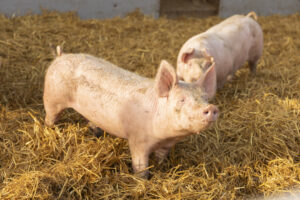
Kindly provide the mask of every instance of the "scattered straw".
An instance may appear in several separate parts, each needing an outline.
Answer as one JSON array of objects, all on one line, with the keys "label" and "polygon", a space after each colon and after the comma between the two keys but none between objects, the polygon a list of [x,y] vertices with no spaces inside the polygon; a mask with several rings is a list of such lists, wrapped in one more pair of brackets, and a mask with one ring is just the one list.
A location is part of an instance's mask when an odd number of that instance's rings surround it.
[{"label": "scattered straw", "polygon": [[264,52],[259,64],[256,77],[251,76],[247,67],[239,70],[232,82],[219,91],[213,103],[219,107],[221,114],[216,126],[197,136],[190,137],[175,146],[164,163],[159,165],[151,158],[151,180],[142,180],[132,175],[131,161],[127,141],[107,135],[98,139],[89,132],[85,120],[78,114],[71,110],[65,111],[55,129],[44,127],[44,111],[42,101],[43,84],[45,71],[54,57],[53,50],[56,45],[61,45],[65,52],[80,52],[89,53],[103,58],[122,67],[148,77],[153,77],[161,59],[165,59],[174,64],[181,45],[190,37],[221,21],[217,16],[205,19],[185,18],[171,20],[163,18],[156,20],[144,16],[136,12],[122,19],[118,18],[106,20],[79,20],[74,13],[45,12],[41,15],[31,15],[10,18],[0,15],[0,165],[0,199],[172,199],[234,199],[251,198],[263,195],[268,196],[278,192],[289,191],[300,186],[300,89],[300,14],[284,16],[258,17],[264,33]]}]

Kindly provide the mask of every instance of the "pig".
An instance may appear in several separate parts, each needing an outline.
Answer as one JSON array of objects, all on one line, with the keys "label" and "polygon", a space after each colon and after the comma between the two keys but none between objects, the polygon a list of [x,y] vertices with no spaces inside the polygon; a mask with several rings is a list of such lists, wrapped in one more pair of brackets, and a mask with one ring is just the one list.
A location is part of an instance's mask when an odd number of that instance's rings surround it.
[{"label": "pig", "polygon": [[261,28],[257,21],[257,16],[254,12],[250,12],[247,16],[239,15],[235,15],[210,28],[206,31],[191,38],[185,42],[179,52],[177,60],[177,74],[180,79],[188,82],[192,82],[196,81],[205,74],[206,70],[213,64],[215,64],[215,68],[217,84],[217,88],[222,88],[226,81],[231,79],[235,72],[247,61],[248,61],[251,72],[255,75],[257,63],[262,54],[263,48],[263,33]]},{"label": "pig", "polygon": [[218,114],[218,110],[216,106],[208,103],[207,99],[213,94],[216,87],[214,77],[215,69],[212,65],[201,78],[196,83],[186,83],[178,80],[175,69],[165,60],[161,61],[158,71],[154,79],[143,77],[119,67],[102,59],[86,54],[66,54],[61,52],[59,47],[56,57],[48,68],[45,76],[43,102],[46,114],[45,119],[45,124],[51,127],[55,124],[61,111],[66,108],[72,108],[83,116],[96,126],[113,135],[122,138],[128,139],[132,162],[133,171],[140,177],[147,178],[149,173],[147,169],[148,165],[149,154],[153,151],[160,162],[166,157],[170,148],[185,137],[194,134],[198,134],[216,121]]}]

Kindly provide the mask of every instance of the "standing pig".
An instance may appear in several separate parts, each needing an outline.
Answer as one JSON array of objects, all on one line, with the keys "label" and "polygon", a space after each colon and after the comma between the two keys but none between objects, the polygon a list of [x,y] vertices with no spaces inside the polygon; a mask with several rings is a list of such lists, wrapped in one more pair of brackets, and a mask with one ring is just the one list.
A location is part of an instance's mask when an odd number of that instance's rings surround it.
[{"label": "standing pig", "polygon": [[148,158],[150,153],[154,151],[157,157],[161,160],[166,156],[170,148],[183,138],[192,134],[196,134],[203,130],[217,119],[218,113],[218,109],[213,105],[207,103],[206,99],[211,97],[215,89],[214,66],[211,66],[202,77],[195,83],[187,83],[179,81],[174,68],[166,61],[162,61],[154,80],[142,77],[134,73],[127,71],[112,64],[102,59],[85,54],[62,54],[58,47],[57,56],[48,69],[45,77],[44,94],[43,99],[46,113],[45,122],[47,126],[53,126],[60,112],[66,108],[73,108],[89,120],[96,126],[116,136],[128,139],[134,172],[143,177],[147,177]]},{"label": "standing pig", "polygon": [[179,78],[187,82],[193,82],[199,79],[215,61],[215,70],[217,79],[217,88],[221,88],[227,80],[231,78],[238,69],[247,61],[249,62],[250,69],[252,73],[255,73],[258,60],[262,54],[263,46],[263,36],[262,29],[256,21],[257,17],[254,12],[250,12],[247,16],[239,15],[235,15],[212,27],[205,32],[191,38],[182,46],[177,59],[177,73]]}]

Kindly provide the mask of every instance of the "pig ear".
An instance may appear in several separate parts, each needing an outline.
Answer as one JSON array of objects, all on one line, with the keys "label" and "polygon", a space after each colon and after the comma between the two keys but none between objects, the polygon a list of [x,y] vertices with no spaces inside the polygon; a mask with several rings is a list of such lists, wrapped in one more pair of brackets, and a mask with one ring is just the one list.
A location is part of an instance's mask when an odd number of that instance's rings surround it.
[{"label": "pig ear", "polygon": [[157,91],[159,97],[165,97],[169,96],[169,93],[172,88],[178,83],[178,78],[176,74],[175,70],[171,64],[164,60],[162,60],[160,66],[156,75],[155,82],[156,91]]},{"label": "pig ear", "polygon": [[215,63],[213,63],[206,71],[204,75],[195,83],[204,90],[207,95],[208,100],[209,99],[211,99],[215,96],[217,84],[216,74],[215,67]]},{"label": "pig ear", "polygon": [[187,63],[188,59],[191,57],[195,50],[194,48],[188,48],[181,56],[181,60],[183,63]]}]

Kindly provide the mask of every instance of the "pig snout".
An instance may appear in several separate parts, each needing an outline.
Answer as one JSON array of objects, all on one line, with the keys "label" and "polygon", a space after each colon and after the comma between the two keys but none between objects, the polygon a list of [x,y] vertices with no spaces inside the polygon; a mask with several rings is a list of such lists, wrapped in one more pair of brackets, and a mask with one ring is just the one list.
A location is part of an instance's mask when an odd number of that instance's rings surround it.
[{"label": "pig snout", "polygon": [[212,122],[216,121],[219,112],[217,107],[211,104],[202,109],[201,113],[203,120],[208,122]]}]

